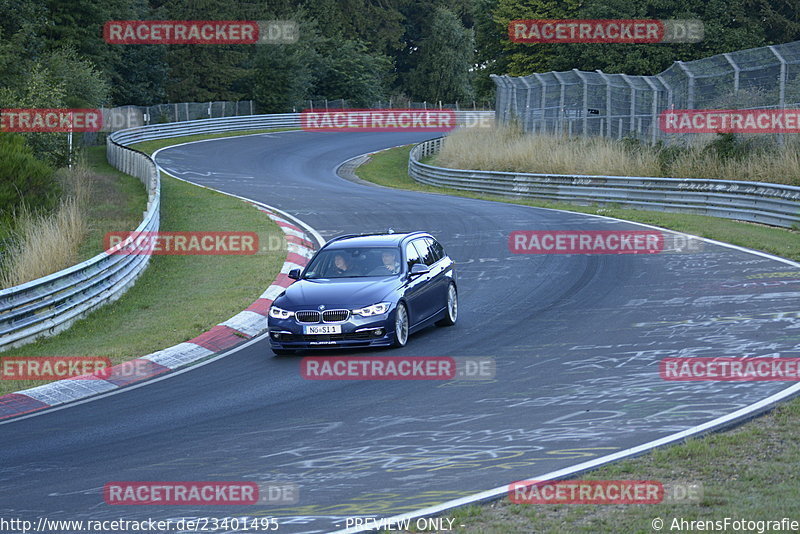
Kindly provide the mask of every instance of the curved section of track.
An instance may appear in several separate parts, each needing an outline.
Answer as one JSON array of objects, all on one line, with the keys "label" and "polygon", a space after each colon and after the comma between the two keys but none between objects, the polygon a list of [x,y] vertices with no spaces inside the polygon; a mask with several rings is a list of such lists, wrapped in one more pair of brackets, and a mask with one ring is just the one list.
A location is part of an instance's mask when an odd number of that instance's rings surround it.
[{"label": "curved section of track", "polygon": [[[703,251],[691,254],[565,256],[509,254],[506,242],[510,231],[532,229],[600,230],[641,228],[620,221],[494,202],[371,187],[342,180],[334,172],[339,163],[360,153],[425,139],[420,133],[329,133],[296,131],[232,138],[178,146],[159,152],[158,164],[177,177],[276,206],[307,222],[327,237],[346,232],[425,229],[439,237],[460,269],[460,318],[455,328],[432,328],[412,337],[407,347],[375,355],[488,356],[497,358],[497,379],[477,382],[326,382],[302,380],[297,358],[272,358],[266,340],[249,344],[229,356],[180,375],[53,413],[1,425],[0,516],[84,518],[214,516],[278,516],[282,532],[328,532],[344,525],[340,518],[357,515],[389,516],[430,506],[616,452],[686,429],[739,409],[787,387],[783,383],[666,382],[658,376],[658,360],[668,356],[800,356],[800,277],[778,284],[761,277],[766,273],[798,271],[797,265],[708,243]],[[207,510],[175,506],[114,507],[103,504],[101,487],[111,480],[241,480],[294,482],[302,486],[299,505],[281,508],[256,506]]]}]

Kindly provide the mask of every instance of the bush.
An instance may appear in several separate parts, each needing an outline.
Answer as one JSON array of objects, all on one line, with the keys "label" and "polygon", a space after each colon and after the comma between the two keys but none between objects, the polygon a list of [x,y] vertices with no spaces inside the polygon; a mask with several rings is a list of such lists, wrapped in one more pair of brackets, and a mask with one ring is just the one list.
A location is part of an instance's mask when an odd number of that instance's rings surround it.
[{"label": "bush", "polygon": [[60,195],[60,189],[56,181],[53,177],[53,169],[46,164],[36,159],[22,137],[14,134],[0,133],[0,222],[10,224],[14,211],[23,205],[32,210],[37,211],[41,210],[50,211],[55,207]]}]

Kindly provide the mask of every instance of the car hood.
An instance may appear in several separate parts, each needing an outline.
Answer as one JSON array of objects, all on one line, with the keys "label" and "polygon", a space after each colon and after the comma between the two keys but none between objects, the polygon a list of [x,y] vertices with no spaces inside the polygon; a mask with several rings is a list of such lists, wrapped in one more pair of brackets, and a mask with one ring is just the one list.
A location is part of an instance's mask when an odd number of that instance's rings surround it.
[{"label": "car hood", "polygon": [[358,308],[384,301],[391,292],[400,287],[401,281],[399,277],[380,278],[298,280],[287,288],[284,294],[275,301],[278,306],[294,310],[310,308],[315,309],[320,305],[324,305],[327,309],[338,308]]}]

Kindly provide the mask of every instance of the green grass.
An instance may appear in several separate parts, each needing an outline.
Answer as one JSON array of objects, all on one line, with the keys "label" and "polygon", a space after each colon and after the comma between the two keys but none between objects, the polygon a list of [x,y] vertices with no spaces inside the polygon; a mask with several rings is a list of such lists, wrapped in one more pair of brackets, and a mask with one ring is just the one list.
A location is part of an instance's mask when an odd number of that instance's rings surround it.
[{"label": "green grass", "polygon": [[147,202],[146,190],[140,180],[117,170],[107,163],[105,146],[89,147],[84,151],[86,162],[93,169],[91,188],[91,196],[88,208],[89,233],[78,253],[82,261],[103,252],[103,237],[107,232],[120,231],[128,231],[136,228],[141,221]]},{"label": "green grass", "polygon": [[479,194],[475,193],[420,184],[407,175],[408,158],[411,146],[403,147],[393,148],[376,154],[366,163],[356,169],[357,176],[365,180],[388,187],[427,192],[445,193],[450,195],[564,210],[602,215],[649,224],[767,252],[795,260],[800,260],[800,232],[719,218],[699,215],[643,211],[604,206],[584,206],[573,204]]},{"label": "green grass", "polygon": [[[490,534],[554,532],[599,533],[655,532],[651,526],[654,518],[659,517],[666,522],[662,532],[687,532],[681,529],[669,530],[675,517],[690,520],[734,518],[778,520],[784,517],[798,520],[797,505],[800,500],[800,449],[800,398],[779,406],[770,413],[731,430],[695,439],[601,468],[577,478],[603,480],[655,480],[665,483],[691,483],[703,486],[703,496],[700,503],[640,505],[540,505],[511,503],[507,498],[484,505],[473,505],[452,510],[444,515],[454,519],[455,532]],[[482,195],[419,184],[406,175],[410,147],[401,147],[378,153],[355,171],[360,178],[385,186],[598,214],[651,224],[800,260],[800,236],[798,232],[703,216],[580,206]]]},{"label": "green grass", "polygon": [[[1,358],[7,356],[106,356],[116,363],[153,352],[193,338],[246,308],[267,288],[280,271],[285,255],[285,249],[244,256],[223,255],[183,256],[154,255],[148,267],[133,287],[117,301],[101,308],[78,322],[62,334],[2,353]],[[161,231],[253,231],[259,233],[262,245],[270,235],[279,235],[283,244],[283,234],[278,226],[256,208],[237,199],[162,175]],[[0,395],[43,383],[31,381],[0,381]],[[104,164],[93,157],[90,161],[99,172]],[[174,144],[177,140],[160,141],[163,146]]]}]

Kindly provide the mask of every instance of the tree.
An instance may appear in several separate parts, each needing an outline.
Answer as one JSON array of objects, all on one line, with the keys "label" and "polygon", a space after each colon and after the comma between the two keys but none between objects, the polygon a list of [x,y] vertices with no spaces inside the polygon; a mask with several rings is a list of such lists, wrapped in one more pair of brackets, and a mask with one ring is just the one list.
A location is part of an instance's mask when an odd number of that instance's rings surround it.
[{"label": "tree", "polygon": [[321,52],[320,71],[314,87],[314,96],[320,98],[348,100],[351,105],[363,107],[370,106],[385,98],[391,72],[391,60],[382,54],[370,53],[366,44],[360,41],[348,40],[341,42],[326,40]]},{"label": "tree", "polygon": [[305,12],[301,10],[291,19],[299,22],[299,42],[292,44],[270,45],[259,46],[256,52],[253,74],[247,81],[251,84],[253,97],[260,111],[266,113],[279,113],[292,111],[295,107],[303,107],[303,101],[309,98],[322,62],[322,57],[317,50],[321,41],[316,22],[305,16]]},{"label": "tree", "polygon": [[63,106],[70,108],[93,108],[108,105],[110,101],[110,88],[106,77],[88,60],[79,56],[73,48],[64,47],[45,54],[41,62],[42,67],[47,71],[48,77],[52,84],[63,88]]},{"label": "tree", "polygon": [[[23,87],[15,90],[6,88],[0,89],[0,108],[63,108],[66,95],[65,82],[54,79],[50,72],[40,62],[36,62],[32,67]],[[33,132],[21,134],[36,157],[54,166],[66,164],[68,157],[68,150],[65,133],[49,133]]]},{"label": "tree", "polygon": [[427,36],[420,42],[418,63],[409,74],[408,86],[412,96],[421,100],[450,102],[471,100],[473,96],[470,75],[474,51],[474,35],[472,30],[464,27],[459,19],[448,8],[436,8]]}]

